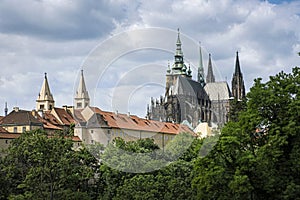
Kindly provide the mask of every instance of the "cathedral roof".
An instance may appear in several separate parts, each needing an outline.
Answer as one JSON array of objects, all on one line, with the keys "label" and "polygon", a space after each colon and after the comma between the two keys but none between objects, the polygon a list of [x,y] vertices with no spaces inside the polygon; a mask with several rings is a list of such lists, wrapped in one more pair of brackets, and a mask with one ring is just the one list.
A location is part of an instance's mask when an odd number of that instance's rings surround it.
[{"label": "cathedral roof", "polygon": [[195,81],[194,80],[179,76],[177,79],[176,83],[172,89],[172,94],[175,95],[184,95],[193,96],[196,98],[200,96],[201,95],[205,95],[205,92],[202,86],[199,82]]},{"label": "cathedral roof", "polygon": [[227,82],[214,82],[212,83],[207,83],[204,88],[206,92],[209,96],[210,100],[214,101],[219,100],[227,100],[231,97],[231,93],[228,85]]}]

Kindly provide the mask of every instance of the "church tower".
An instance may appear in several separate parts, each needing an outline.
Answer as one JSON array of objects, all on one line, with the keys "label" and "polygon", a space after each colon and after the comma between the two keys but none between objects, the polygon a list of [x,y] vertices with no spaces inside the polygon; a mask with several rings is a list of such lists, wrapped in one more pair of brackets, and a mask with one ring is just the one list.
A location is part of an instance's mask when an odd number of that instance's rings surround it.
[{"label": "church tower", "polygon": [[177,79],[179,76],[189,78],[187,79],[191,79],[192,77],[192,72],[190,66],[188,68],[184,62],[184,57],[182,49],[182,44],[181,42],[179,29],[178,29],[176,45],[176,49],[174,57],[174,62],[171,69],[170,64],[169,62],[168,64],[166,76],[166,87],[165,96],[169,95],[170,87],[176,83]]},{"label": "church tower", "polygon": [[49,84],[47,78],[47,73],[45,73],[44,81],[41,89],[37,99],[36,102],[36,108],[37,110],[41,110],[45,111],[52,110],[53,107],[55,102],[51,93],[50,90]]},{"label": "church tower", "polygon": [[215,82],[215,77],[213,73],[212,63],[211,58],[211,54],[209,54],[208,69],[206,80],[206,83],[211,83]]},{"label": "church tower", "polygon": [[245,96],[245,88],[244,83],[243,76],[241,72],[239,60],[238,52],[236,52],[236,58],[235,71],[233,75],[232,82],[232,93],[233,97],[237,99],[238,100],[242,100]]},{"label": "church tower", "polygon": [[87,90],[86,87],[84,79],[83,70],[81,70],[81,74],[78,87],[74,100],[74,105],[75,109],[82,109],[89,105],[90,101],[89,95]]}]

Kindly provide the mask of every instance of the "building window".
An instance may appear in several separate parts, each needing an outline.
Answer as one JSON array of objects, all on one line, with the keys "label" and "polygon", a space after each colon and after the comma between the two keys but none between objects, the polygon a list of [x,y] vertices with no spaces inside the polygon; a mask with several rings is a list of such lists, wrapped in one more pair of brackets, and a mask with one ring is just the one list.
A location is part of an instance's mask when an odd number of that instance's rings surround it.
[{"label": "building window", "polygon": [[41,110],[45,109],[44,108],[44,104],[41,104],[40,107]]},{"label": "building window", "polygon": [[90,133],[94,133],[94,131],[92,130],[90,130]]},{"label": "building window", "polygon": [[50,105],[49,108],[49,110],[52,110],[52,105]]},{"label": "building window", "polygon": [[82,103],[77,103],[77,108],[82,108]]},{"label": "building window", "polygon": [[8,144],[9,143],[8,140],[5,140],[5,143]]},{"label": "building window", "polygon": [[23,133],[26,132],[26,127],[22,127],[22,131]]},{"label": "building window", "polygon": [[91,140],[91,143],[94,144],[94,140]]},{"label": "building window", "polygon": [[14,127],[14,133],[17,133],[17,127]]}]

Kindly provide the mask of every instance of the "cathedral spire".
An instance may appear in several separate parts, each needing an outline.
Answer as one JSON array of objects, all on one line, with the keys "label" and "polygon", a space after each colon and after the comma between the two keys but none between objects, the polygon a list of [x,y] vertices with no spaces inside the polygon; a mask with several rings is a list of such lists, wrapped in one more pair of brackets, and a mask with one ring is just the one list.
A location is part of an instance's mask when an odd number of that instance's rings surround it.
[{"label": "cathedral spire", "polygon": [[205,85],[204,76],[203,60],[202,55],[201,43],[199,41],[199,63],[198,72],[197,81],[203,86]]},{"label": "cathedral spire", "polygon": [[243,75],[241,72],[239,60],[239,56],[237,51],[236,53],[236,56],[235,71],[233,75],[232,82],[232,93],[233,97],[237,99],[238,100],[242,100],[245,96],[245,88],[244,84]]},{"label": "cathedral spire", "polygon": [[181,46],[182,46],[180,38],[180,32],[178,27],[177,31],[178,29],[178,33],[176,45],[176,52],[175,56],[183,56],[183,54]]},{"label": "cathedral spire", "polygon": [[239,60],[238,51],[236,53],[236,60],[235,69],[235,73],[236,75],[241,74],[241,72]]},{"label": "cathedral spire", "polygon": [[37,110],[51,110],[54,106],[54,99],[50,90],[49,84],[47,78],[47,73],[45,73],[44,80],[42,87],[38,96],[38,99],[36,100],[37,106]]},{"label": "cathedral spire", "polygon": [[213,72],[211,57],[211,54],[209,54],[208,69],[206,80],[207,83],[210,83],[215,82],[215,78]]},{"label": "cathedral spire", "polygon": [[75,108],[79,109],[83,108],[87,106],[89,106],[89,102],[90,100],[88,92],[86,88],[86,86],[84,78],[83,70],[81,70],[81,73],[78,88],[76,92],[75,99]]},{"label": "cathedral spire", "polygon": [[187,68],[185,64],[184,63],[183,57],[182,44],[180,38],[180,33],[178,28],[177,38],[176,47],[176,51],[174,57],[174,63],[172,67],[172,74],[183,75],[187,75]]}]

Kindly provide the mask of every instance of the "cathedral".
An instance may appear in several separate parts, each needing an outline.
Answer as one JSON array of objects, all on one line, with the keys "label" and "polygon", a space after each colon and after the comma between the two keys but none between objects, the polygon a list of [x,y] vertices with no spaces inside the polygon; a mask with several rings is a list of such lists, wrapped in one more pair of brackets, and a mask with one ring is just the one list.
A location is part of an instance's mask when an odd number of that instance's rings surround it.
[{"label": "cathedral", "polygon": [[197,76],[197,80],[192,80],[192,71],[184,62],[184,57],[182,49],[182,45],[179,30],[178,33],[173,65],[168,64],[166,76],[165,94],[158,99],[151,98],[151,102],[147,109],[147,119],[177,123],[184,123],[189,125],[194,128],[201,122],[206,122],[213,127],[221,127],[229,120],[228,117],[230,106],[230,101],[234,99],[239,100],[243,99],[245,96],[245,89],[243,77],[240,67],[238,52],[236,54],[235,72],[234,72],[232,80],[232,86],[231,91],[226,81],[219,82],[215,80],[212,66],[211,55],[209,54],[207,75],[205,79],[204,74],[204,69],[203,65],[201,47],[199,49],[200,59]]}]

